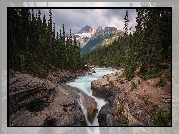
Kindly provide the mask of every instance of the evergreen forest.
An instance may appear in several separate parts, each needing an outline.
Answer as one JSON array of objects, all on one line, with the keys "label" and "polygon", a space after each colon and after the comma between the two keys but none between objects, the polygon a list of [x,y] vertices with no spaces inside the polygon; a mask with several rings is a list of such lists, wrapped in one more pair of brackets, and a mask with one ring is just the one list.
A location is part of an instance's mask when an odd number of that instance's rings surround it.
[{"label": "evergreen forest", "polygon": [[[172,43],[172,13],[171,8],[165,9],[156,8],[152,9],[143,9],[139,8],[141,9],[136,9],[137,16],[136,21],[137,22],[136,31],[132,33],[128,33],[129,27],[128,12],[126,9],[126,14],[124,18],[125,22],[124,27],[124,32],[125,32],[124,36],[119,36],[118,40],[114,40],[111,44],[100,49],[92,51],[92,52],[85,55],[85,59],[89,62],[87,63],[100,66],[110,66],[116,68],[121,67],[125,69],[125,75],[128,80],[131,80],[134,76],[134,72],[137,66],[141,66],[139,75],[144,79],[147,79],[160,76],[162,73],[162,69],[168,68],[171,72],[171,55],[172,47],[171,49]],[[169,78],[172,75],[169,73]]]},{"label": "evergreen forest", "polygon": [[21,9],[9,8],[8,11],[9,16],[8,17],[8,43],[9,55],[8,53],[9,59],[9,68],[17,71],[26,72],[37,76],[44,77],[48,75],[49,71],[55,68],[61,69],[68,70],[72,72],[76,72],[78,70],[84,70],[85,63],[84,58],[80,53],[80,44],[77,45],[76,38],[71,36],[71,28],[70,30],[70,34],[65,40],[65,27],[63,23],[62,29],[59,29],[59,33],[55,31],[55,23],[52,22],[52,16],[51,9],[49,9],[49,13],[50,19],[46,20],[45,14],[41,20],[41,13],[38,9],[38,14],[34,14],[33,10],[23,8]]},{"label": "evergreen forest", "polygon": [[[60,28],[58,32],[55,31],[55,23],[52,22],[52,16],[51,9],[49,9],[50,20],[46,20],[45,14],[41,20],[41,13],[38,9],[38,14],[34,14],[33,9],[32,10],[24,8],[20,9],[8,8],[8,46],[9,52],[8,56],[9,68],[15,70],[23,72],[28,72],[39,76],[43,75],[47,75],[50,70],[55,67],[56,68],[68,70],[74,72],[85,69],[85,64],[92,65],[119,68],[121,67],[125,69],[125,75],[128,80],[131,80],[134,76],[134,71],[139,63],[141,66],[139,75],[144,79],[148,79],[152,77],[160,76],[162,68],[171,68],[167,63],[171,62],[172,22],[172,8],[148,8],[144,9],[142,8],[136,9],[137,16],[136,21],[137,22],[136,31],[132,33],[128,33],[129,27],[128,12],[126,9],[126,15],[124,15],[125,24],[124,25],[124,36],[120,36],[108,45],[101,48],[85,54],[80,54],[80,44],[76,44],[76,38],[71,36],[71,29],[70,34],[65,40],[65,26],[63,25],[61,30]],[[171,74],[169,74],[170,78]]]}]

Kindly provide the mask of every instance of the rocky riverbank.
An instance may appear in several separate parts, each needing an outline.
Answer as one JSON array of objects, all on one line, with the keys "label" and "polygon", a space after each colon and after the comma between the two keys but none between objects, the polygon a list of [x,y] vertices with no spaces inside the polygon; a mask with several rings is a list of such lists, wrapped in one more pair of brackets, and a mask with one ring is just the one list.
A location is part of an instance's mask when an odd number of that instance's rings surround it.
[{"label": "rocky riverbank", "polygon": [[[159,114],[160,108],[162,111],[166,111],[169,106],[171,106],[171,82],[165,79],[165,83],[166,83],[164,87],[160,87],[156,86],[156,85],[161,78],[164,78],[165,74],[165,73],[160,77],[156,78],[152,78],[146,81],[141,79],[137,74],[138,70],[138,68],[135,73],[135,77],[130,81],[128,81],[121,75],[124,71],[123,69],[119,69],[118,72],[110,74],[103,76],[103,78],[96,80],[91,83],[91,88],[93,95],[95,95],[103,98],[109,101],[100,109],[98,117],[99,125],[102,126],[155,126],[154,121],[156,118],[158,112]],[[160,118],[165,118],[163,117],[157,117]]]},{"label": "rocky riverbank", "polygon": [[[46,79],[42,79],[32,76],[28,74],[24,74],[10,70],[9,73],[9,107],[8,111],[9,117],[8,125],[11,126],[87,126],[88,121],[92,121],[97,111],[97,104],[93,98],[88,96],[83,93],[78,89],[65,84],[63,83],[67,81],[72,80],[76,77],[76,74],[69,75],[69,72],[63,73],[58,72],[49,74]],[[87,117],[85,118],[85,109],[87,113]]]}]

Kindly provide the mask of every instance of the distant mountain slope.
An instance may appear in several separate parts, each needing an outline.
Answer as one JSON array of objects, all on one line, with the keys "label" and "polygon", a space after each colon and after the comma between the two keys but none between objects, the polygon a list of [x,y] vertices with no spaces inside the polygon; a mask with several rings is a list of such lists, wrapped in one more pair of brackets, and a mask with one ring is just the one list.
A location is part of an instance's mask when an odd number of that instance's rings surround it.
[{"label": "distant mountain slope", "polygon": [[87,26],[81,28],[83,29],[79,30],[78,34],[79,33],[89,33],[93,30],[92,29],[91,27],[87,25]]},{"label": "distant mountain slope", "polygon": [[97,49],[102,48],[100,47],[111,45],[109,44],[115,40],[115,39],[117,40],[120,34],[120,32],[116,33],[114,33],[113,35],[113,33],[105,35],[106,36],[101,35],[94,39],[89,41],[82,49],[81,47],[81,54],[85,54]]},{"label": "distant mountain slope", "polygon": [[78,32],[79,33],[75,33],[76,39],[79,44],[80,42],[80,47],[82,48],[91,40],[93,40],[99,36],[102,36],[106,34],[106,36],[111,33],[113,33],[113,34],[120,31],[121,30],[117,30],[117,28],[113,27],[108,27],[108,26],[103,28],[100,26],[99,26],[95,28],[91,28],[91,27],[87,25],[87,26],[82,27]]}]

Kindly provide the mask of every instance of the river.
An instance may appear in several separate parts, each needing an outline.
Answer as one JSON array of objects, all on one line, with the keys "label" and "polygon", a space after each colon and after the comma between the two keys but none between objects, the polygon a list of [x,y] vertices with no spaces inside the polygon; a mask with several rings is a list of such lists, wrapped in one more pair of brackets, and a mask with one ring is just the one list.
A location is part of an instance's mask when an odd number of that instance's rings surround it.
[{"label": "river", "polygon": [[[70,82],[66,84],[69,85],[73,87],[76,87],[82,91],[86,94],[92,97],[96,100],[97,104],[97,106],[98,112],[100,111],[101,107],[107,103],[106,101],[101,98],[99,98],[95,96],[92,95],[91,86],[91,82],[98,79],[103,77],[104,75],[113,73],[113,72],[117,71],[117,70],[106,68],[95,68],[91,70],[97,72],[95,73],[91,73],[90,71],[90,74],[86,74],[85,76],[78,76],[76,80],[74,82]],[[100,134],[99,129],[100,128],[92,128],[90,127],[89,129],[87,128],[88,129],[88,133],[91,134],[91,133],[96,134]],[[94,120],[91,124],[88,125],[92,126],[99,126],[99,125],[97,117],[98,115],[99,114],[97,113]]]}]

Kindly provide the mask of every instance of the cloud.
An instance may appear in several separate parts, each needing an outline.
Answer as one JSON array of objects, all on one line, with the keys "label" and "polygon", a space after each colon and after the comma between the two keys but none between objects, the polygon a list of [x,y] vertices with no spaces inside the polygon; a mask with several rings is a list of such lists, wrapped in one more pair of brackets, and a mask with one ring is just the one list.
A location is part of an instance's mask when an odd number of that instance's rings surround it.
[{"label": "cloud", "polygon": [[[56,32],[59,32],[62,27],[63,23],[65,26],[65,32],[69,33],[69,32],[71,28],[73,33],[77,33],[81,28],[87,25],[92,26],[90,27],[95,28],[99,26],[103,27],[103,28],[107,26],[113,26],[119,29],[119,30],[123,30],[124,24],[124,18],[126,13],[126,9],[52,9],[52,20],[55,25]],[[136,23],[135,20],[136,14],[135,9],[128,9],[129,17],[128,15],[129,23],[130,28],[131,26],[134,27]],[[45,16],[43,15],[45,14],[47,21],[49,18],[49,9],[40,9],[41,13],[41,17]],[[95,6],[98,6],[99,3],[95,3]],[[106,6],[106,2],[102,5]],[[35,12],[37,12],[38,9],[37,8]],[[56,3],[51,3],[52,5]],[[133,28],[132,30],[134,31],[135,29]],[[111,3],[110,7],[112,5]]]},{"label": "cloud", "polygon": [[132,15],[133,16],[131,20],[130,22],[129,20],[129,28],[132,27],[132,28],[129,32],[133,33],[133,31],[137,31],[136,30],[135,26],[137,26],[136,18],[137,16],[136,12],[133,12]]}]

